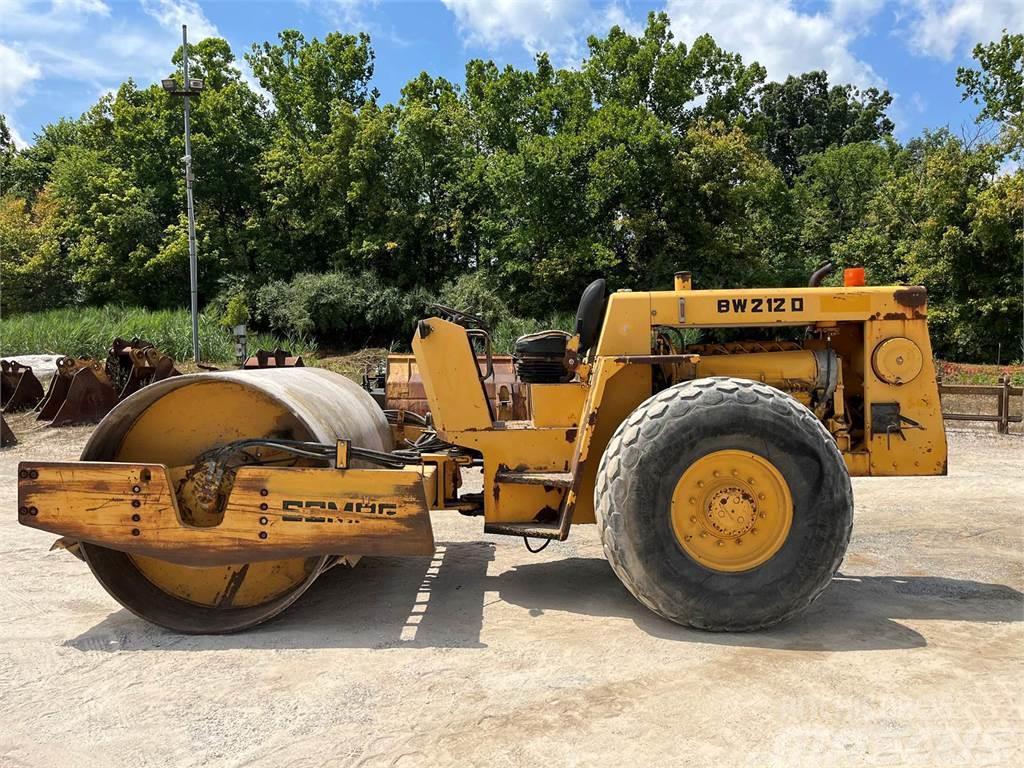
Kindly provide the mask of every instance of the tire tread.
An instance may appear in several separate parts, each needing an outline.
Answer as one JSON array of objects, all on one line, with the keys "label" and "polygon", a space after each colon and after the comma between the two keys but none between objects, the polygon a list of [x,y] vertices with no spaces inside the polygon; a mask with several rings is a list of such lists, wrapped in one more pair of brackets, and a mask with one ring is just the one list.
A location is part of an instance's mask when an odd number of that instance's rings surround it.
[{"label": "tire tread", "polygon": [[[821,595],[840,566],[852,533],[852,513],[836,542],[834,558],[806,576],[818,585],[811,593],[793,604],[790,610],[754,624],[736,620],[717,623],[698,622],[677,606],[662,604],[643,576],[625,565],[627,558],[623,550],[625,528],[616,498],[624,498],[628,492],[628,478],[622,471],[623,466],[635,466],[641,457],[633,454],[642,453],[644,443],[672,424],[702,409],[727,408],[738,402],[746,406],[758,403],[782,415],[819,442],[822,450],[845,464],[833,437],[813,413],[783,392],[760,382],[726,377],[711,377],[680,383],[668,388],[645,401],[616,429],[600,461],[595,488],[595,511],[604,553],[614,572],[634,596],[643,604],[660,615],[679,624],[712,631],[756,631],[787,620],[804,610]],[[637,441],[641,431],[645,440]],[[848,492],[852,499],[852,487]]]}]

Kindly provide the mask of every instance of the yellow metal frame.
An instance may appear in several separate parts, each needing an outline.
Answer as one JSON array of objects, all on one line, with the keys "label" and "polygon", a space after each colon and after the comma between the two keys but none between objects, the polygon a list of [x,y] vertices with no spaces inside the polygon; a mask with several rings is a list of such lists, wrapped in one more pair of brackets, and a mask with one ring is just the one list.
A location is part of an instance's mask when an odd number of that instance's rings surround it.
[{"label": "yellow metal frame", "polygon": [[238,470],[218,523],[212,525],[194,526],[183,518],[167,466],[156,464],[103,462],[45,463],[22,462],[19,469],[19,518],[24,525],[121,551],[187,566],[214,566],[319,555],[430,555],[435,550],[428,512],[434,500],[434,467],[415,465],[403,470],[242,467]]},{"label": "yellow metal frame", "polygon": [[[593,523],[593,494],[598,460],[616,427],[653,391],[652,369],[660,364],[652,340],[659,328],[720,328],[808,326],[817,333],[799,349],[725,356],[677,356],[659,367],[673,380],[712,375],[731,375],[763,381],[783,389],[808,405],[814,368],[813,349],[834,350],[840,362],[834,417],[829,424],[853,475],[930,475],[946,473],[946,443],[926,321],[926,293],[913,287],[803,288],[695,291],[689,278],[677,281],[680,290],[660,292],[621,292],[610,295],[599,339],[586,360],[577,359],[578,338],[569,341],[578,380],[568,384],[533,385],[531,395],[532,421],[504,423],[491,420],[465,329],[436,317],[422,322],[412,343],[439,435],[457,445],[477,450],[483,455],[485,516],[488,523],[540,523],[558,516],[562,522]],[[879,377],[871,357],[880,345],[901,350],[915,360],[905,381]],[[572,480],[563,487],[504,482],[510,472],[566,472]],[[874,428],[874,408],[895,409],[904,419],[882,431]],[[864,403],[862,420],[853,424],[844,400],[851,396]]]}]

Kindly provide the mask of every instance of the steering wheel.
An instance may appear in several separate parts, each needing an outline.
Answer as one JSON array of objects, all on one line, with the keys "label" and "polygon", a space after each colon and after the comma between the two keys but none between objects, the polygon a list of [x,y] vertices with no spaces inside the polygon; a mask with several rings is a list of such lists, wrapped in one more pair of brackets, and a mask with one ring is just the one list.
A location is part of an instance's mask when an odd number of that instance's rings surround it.
[{"label": "steering wheel", "polygon": [[439,304],[435,303],[429,303],[425,306],[428,310],[436,312],[440,317],[465,327],[475,326],[482,329],[486,325],[483,319],[473,314]]}]

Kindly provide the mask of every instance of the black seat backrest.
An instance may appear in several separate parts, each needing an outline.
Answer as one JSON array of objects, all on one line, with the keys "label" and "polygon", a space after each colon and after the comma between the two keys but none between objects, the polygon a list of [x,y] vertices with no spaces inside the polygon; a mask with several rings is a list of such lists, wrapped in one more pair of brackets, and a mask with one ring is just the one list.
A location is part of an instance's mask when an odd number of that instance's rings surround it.
[{"label": "black seat backrest", "polygon": [[606,302],[606,280],[598,279],[588,285],[582,295],[576,316],[575,333],[579,335],[580,341],[579,353],[582,354],[589,350],[596,340],[602,323]]}]

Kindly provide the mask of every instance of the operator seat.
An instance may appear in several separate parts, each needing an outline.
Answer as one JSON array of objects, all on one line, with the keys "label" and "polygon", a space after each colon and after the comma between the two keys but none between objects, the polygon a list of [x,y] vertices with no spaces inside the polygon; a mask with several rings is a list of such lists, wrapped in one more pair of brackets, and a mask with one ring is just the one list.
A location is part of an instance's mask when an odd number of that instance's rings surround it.
[{"label": "operator seat", "polygon": [[[566,345],[572,334],[558,330],[548,330],[520,336],[515,342],[513,358],[517,374],[523,383],[557,383],[570,381],[574,373],[565,367]],[[577,311],[574,332],[580,336],[579,355],[583,356],[597,340],[606,307],[606,280],[598,279],[588,285],[583,292]]]}]

